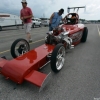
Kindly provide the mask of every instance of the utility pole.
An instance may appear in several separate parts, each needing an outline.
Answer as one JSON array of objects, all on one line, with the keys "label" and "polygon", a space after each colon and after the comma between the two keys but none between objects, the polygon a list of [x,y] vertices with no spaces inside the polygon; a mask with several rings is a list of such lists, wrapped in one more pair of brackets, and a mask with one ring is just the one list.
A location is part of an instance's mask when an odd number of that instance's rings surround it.
[{"label": "utility pole", "polygon": [[43,13],[43,18],[45,18],[45,13]]}]

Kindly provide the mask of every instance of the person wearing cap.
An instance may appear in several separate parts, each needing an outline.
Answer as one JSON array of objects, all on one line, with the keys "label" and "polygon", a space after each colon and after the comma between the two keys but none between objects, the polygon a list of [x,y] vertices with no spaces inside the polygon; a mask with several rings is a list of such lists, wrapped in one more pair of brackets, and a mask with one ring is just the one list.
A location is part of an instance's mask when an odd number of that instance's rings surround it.
[{"label": "person wearing cap", "polygon": [[55,28],[59,26],[61,20],[63,20],[62,17],[63,12],[64,14],[64,9],[61,9],[57,12],[55,12],[51,15],[49,23],[49,31],[51,31]]},{"label": "person wearing cap", "polygon": [[20,12],[20,18],[23,22],[25,30],[25,32],[27,35],[27,40],[28,42],[32,42],[30,31],[31,31],[32,22],[32,18],[33,16],[31,8],[27,7],[27,1],[26,0],[22,0],[21,4],[22,2],[22,7],[23,7]]}]

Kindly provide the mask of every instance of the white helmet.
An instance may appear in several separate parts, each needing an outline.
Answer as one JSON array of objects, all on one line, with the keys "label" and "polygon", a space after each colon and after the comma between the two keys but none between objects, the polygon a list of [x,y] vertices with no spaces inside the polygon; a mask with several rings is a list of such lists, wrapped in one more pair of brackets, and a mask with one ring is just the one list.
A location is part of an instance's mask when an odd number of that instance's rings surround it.
[{"label": "white helmet", "polygon": [[22,3],[27,3],[27,1],[26,0],[22,0],[21,4]]}]

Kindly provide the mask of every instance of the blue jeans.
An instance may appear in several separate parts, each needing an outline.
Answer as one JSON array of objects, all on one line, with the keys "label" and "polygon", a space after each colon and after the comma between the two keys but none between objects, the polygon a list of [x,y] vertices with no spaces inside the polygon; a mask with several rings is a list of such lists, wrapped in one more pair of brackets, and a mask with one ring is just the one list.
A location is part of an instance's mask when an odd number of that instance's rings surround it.
[{"label": "blue jeans", "polygon": [[49,31],[52,31],[53,29],[53,27],[51,27],[50,23],[49,26]]}]

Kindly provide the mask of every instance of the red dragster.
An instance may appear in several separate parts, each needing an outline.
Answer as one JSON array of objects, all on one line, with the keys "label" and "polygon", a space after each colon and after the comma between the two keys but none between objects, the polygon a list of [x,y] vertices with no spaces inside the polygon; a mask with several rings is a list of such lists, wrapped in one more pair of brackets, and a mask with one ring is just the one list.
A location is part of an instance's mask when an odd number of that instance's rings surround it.
[{"label": "red dragster", "polygon": [[[70,13],[65,17],[66,23],[61,25],[56,29],[50,32],[49,31],[47,35],[45,38],[45,44],[42,45],[32,50],[30,50],[30,47],[28,42],[24,39],[18,39],[14,41],[11,47],[11,55],[12,55],[14,59],[10,60],[5,59],[5,57],[0,58],[0,73],[6,77],[6,79],[9,79],[17,83],[17,84],[21,84],[24,80],[28,81],[35,85],[39,87],[41,87],[40,90],[45,86],[48,81],[50,77],[50,72],[48,75],[41,72],[38,70],[40,69],[50,62],[51,68],[55,73],[59,72],[63,67],[64,66],[65,56],[66,50],[74,48],[74,46],[80,43],[81,42],[86,42],[88,31],[87,27],[86,27],[82,24],[78,24],[79,18],[77,13]],[[74,14],[76,14],[76,19],[69,18],[68,16]]]}]

